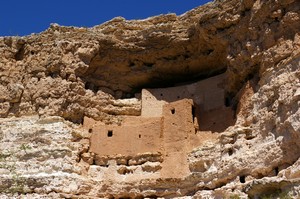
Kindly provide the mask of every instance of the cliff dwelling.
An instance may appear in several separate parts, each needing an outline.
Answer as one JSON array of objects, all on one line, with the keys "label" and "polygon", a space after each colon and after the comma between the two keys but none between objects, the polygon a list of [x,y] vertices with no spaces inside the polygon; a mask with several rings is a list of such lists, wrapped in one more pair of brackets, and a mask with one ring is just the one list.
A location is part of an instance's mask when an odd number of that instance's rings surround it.
[{"label": "cliff dwelling", "polygon": [[[92,133],[90,140],[90,151],[96,155],[94,164],[106,167],[113,163],[108,161],[113,157],[122,157],[116,163],[127,167],[119,170],[120,174],[134,173],[127,166],[141,165],[147,161],[159,163],[150,170],[152,172],[159,172],[160,177],[183,177],[189,173],[187,161],[187,154],[194,148],[199,146],[203,142],[212,139],[216,139],[219,132],[224,131],[226,128],[234,123],[234,113],[232,109],[226,106],[226,102],[223,89],[225,75],[221,74],[207,79],[190,84],[167,88],[147,89],[143,89],[141,93],[141,100],[142,108],[140,116],[125,116],[120,124],[115,124],[107,125],[101,122],[85,117],[83,126]],[[143,157],[143,154],[152,154],[150,159]]]},{"label": "cliff dwelling", "polygon": [[[300,1],[293,0],[271,1],[245,0],[216,0],[179,15],[170,13],[139,20],[127,20],[121,16],[93,27],[79,27],[51,24],[49,28],[39,33],[21,36],[0,37],[0,198],[130,198],[134,199],[153,198],[300,198]],[[92,5],[99,12],[100,6]],[[26,15],[29,9],[23,9]]]}]

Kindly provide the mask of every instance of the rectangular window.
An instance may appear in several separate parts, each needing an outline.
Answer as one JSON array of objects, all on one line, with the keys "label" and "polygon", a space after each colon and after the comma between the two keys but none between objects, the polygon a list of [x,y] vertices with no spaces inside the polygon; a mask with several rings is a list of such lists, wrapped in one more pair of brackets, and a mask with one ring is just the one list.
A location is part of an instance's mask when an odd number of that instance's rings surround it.
[{"label": "rectangular window", "polygon": [[112,137],[113,135],[113,131],[112,130],[108,130],[107,137]]}]

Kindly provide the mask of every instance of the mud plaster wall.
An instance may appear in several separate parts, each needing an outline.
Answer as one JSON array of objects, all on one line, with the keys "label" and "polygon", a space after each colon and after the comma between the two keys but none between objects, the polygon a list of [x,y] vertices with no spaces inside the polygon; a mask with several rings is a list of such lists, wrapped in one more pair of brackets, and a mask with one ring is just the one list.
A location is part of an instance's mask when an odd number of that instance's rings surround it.
[{"label": "mud plaster wall", "polygon": [[226,103],[224,89],[223,87],[225,79],[225,74],[221,74],[198,82],[186,85],[174,87],[167,88],[151,89],[142,89],[142,108],[141,115],[145,117],[157,117],[162,116],[163,106],[171,102],[177,101],[185,98],[193,100],[195,109],[193,114],[196,119],[195,122],[196,128],[200,131],[205,131],[220,132],[224,131],[227,127],[234,124],[235,122],[234,112],[231,107],[226,107],[225,104]]},{"label": "mud plaster wall", "polygon": [[[199,82],[187,85],[175,87],[159,89],[143,89],[142,94],[142,115],[137,117],[131,116],[125,117],[120,125],[108,125],[86,118],[84,122],[84,126],[92,130],[91,144],[90,151],[100,155],[115,155],[119,154],[126,155],[136,155],[137,153],[154,152],[162,152],[163,148],[167,153],[171,150],[175,150],[179,149],[178,152],[185,152],[187,147],[191,149],[199,144],[202,136],[206,132],[216,132],[224,130],[229,126],[234,123],[233,111],[224,105],[224,90],[222,87],[224,81],[225,75],[223,74]],[[171,143],[176,140],[177,144]],[[169,142],[172,147],[169,147]]]},{"label": "mud plaster wall", "polygon": [[179,177],[187,175],[189,172],[187,161],[187,153],[191,146],[191,140],[195,140],[197,138],[195,134],[195,129],[192,114],[193,100],[181,100],[176,102],[168,104],[163,107],[163,116],[164,120],[163,124],[164,140],[164,145],[165,155],[162,169],[161,174],[164,177]]},{"label": "mud plaster wall", "polygon": [[145,117],[137,116],[125,117],[121,125],[106,125],[89,118],[85,118],[84,123],[84,127],[89,129],[92,133],[91,140],[90,151],[100,156],[114,156],[118,155],[127,156],[134,156],[145,153],[159,153],[163,155],[163,161],[160,176],[166,178],[172,177],[177,178],[184,177],[189,173],[189,169],[187,161],[187,154],[195,147],[199,146],[203,141],[216,138],[215,134],[204,132],[197,133],[197,129],[195,127],[195,119],[193,116],[193,110],[194,104],[192,99],[184,99],[172,102],[163,106],[162,117]]},{"label": "mud plaster wall", "polygon": [[132,117],[126,117],[121,126],[115,125],[106,125],[101,123],[95,122],[92,126],[92,131],[90,151],[95,153],[101,156],[104,155],[116,155],[121,154],[127,156],[131,156],[139,154],[137,153],[156,152],[162,152],[162,122],[161,118],[154,118]]},{"label": "mud plaster wall", "polygon": [[208,111],[219,108],[224,107],[224,89],[223,87],[225,78],[225,74],[221,74],[198,82],[186,85],[174,87],[153,89],[142,89],[142,111],[141,115],[145,117],[158,117],[162,115],[162,108],[165,104],[176,101],[186,98],[189,99],[193,99],[194,103],[203,111]]},{"label": "mud plaster wall", "polygon": [[139,153],[154,152],[162,152],[167,147],[168,152],[172,147],[167,144],[173,144],[173,141],[178,143],[178,147],[173,148],[182,152],[182,147],[186,148],[185,144],[185,140],[189,138],[188,134],[195,135],[195,128],[193,122],[192,111],[193,101],[185,99],[168,104],[163,107],[164,111],[162,117],[125,117],[121,125],[106,125],[100,122],[97,122],[91,119],[86,118],[85,121],[84,126],[92,131],[90,151],[100,155],[116,155],[120,154],[125,155],[135,155]]}]

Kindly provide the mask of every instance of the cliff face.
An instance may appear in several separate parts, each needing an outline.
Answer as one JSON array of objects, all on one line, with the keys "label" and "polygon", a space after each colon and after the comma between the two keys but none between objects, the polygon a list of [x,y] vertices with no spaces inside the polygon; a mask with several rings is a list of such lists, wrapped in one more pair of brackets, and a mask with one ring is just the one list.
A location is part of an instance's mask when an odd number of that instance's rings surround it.
[{"label": "cliff face", "polygon": [[[273,194],[299,197],[300,193],[299,169],[300,135],[300,3],[295,0],[264,1],[260,0],[218,0],[194,9],[180,16],[171,14],[158,16],[138,21],[127,21],[122,18],[116,18],[104,24],[90,28],[63,27],[54,24],[44,32],[24,37],[0,37],[0,114],[1,118],[0,135],[0,190],[3,197],[15,197],[19,193],[34,197],[170,197],[196,196],[201,198],[232,197],[239,195],[243,197],[269,196]],[[156,168],[163,160],[153,153],[131,156],[139,164],[131,165],[121,164],[124,158],[120,156],[104,160],[111,162],[104,168],[89,147],[91,132],[81,127],[85,116],[109,125],[119,125],[125,116],[139,116],[141,112],[141,101],[138,94],[145,87],[167,87],[208,78],[225,72],[226,77],[222,86],[225,92],[224,103],[235,112],[235,123],[222,132],[203,134],[211,137],[189,151],[185,159],[188,166],[188,175],[183,177],[161,178]],[[138,173],[130,173],[133,168]]]}]

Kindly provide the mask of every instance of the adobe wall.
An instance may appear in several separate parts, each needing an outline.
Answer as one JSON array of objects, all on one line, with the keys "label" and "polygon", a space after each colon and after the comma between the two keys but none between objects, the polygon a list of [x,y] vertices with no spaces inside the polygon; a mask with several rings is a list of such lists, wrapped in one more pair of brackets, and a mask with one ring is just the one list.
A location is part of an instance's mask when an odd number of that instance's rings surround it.
[{"label": "adobe wall", "polygon": [[193,99],[194,103],[198,105],[202,111],[209,111],[215,109],[220,108],[224,106],[224,89],[223,87],[225,78],[225,74],[221,74],[198,82],[187,85],[180,86],[167,88],[151,89],[142,89],[142,110],[141,115],[145,117],[157,117],[162,115],[162,108],[165,104],[176,101],[186,98],[189,99]]},{"label": "adobe wall", "polygon": [[152,153],[161,152],[162,148],[162,125],[161,118],[154,118],[132,117],[126,117],[121,126],[115,125],[106,125],[101,123],[95,122],[91,127],[87,127],[92,129],[92,135],[90,139],[90,151],[97,154],[101,156],[111,156],[120,154],[126,156],[131,156],[136,155],[139,153],[154,152]]},{"label": "adobe wall", "polygon": [[184,99],[164,105],[162,117],[149,117],[129,116],[124,118],[121,125],[108,125],[90,118],[84,118],[84,127],[92,133],[90,140],[90,151],[101,156],[111,156],[120,154],[126,156],[131,156],[136,155],[139,153],[154,152],[152,153],[161,152],[171,153],[176,152],[185,152],[190,142],[197,143],[197,137],[194,132],[196,132],[192,114],[193,100]]},{"label": "adobe wall", "polygon": [[[84,127],[90,129],[92,134],[90,140],[90,152],[94,153],[99,156],[107,156],[114,157],[119,155],[127,157],[134,157],[140,154],[161,154],[162,161],[159,161],[161,165],[154,169],[155,172],[159,170],[159,176],[163,178],[180,178],[184,177],[189,173],[188,154],[193,148],[198,146],[205,141],[217,139],[218,135],[213,133],[214,132],[227,127],[233,119],[233,111],[224,105],[224,91],[221,86],[224,79],[224,75],[219,75],[203,81],[192,84],[177,87],[158,89],[143,89],[142,94],[142,116],[129,116],[124,118],[120,125],[106,125],[89,118],[84,118]],[[135,172],[127,168],[117,171],[125,176],[127,172]]]},{"label": "adobe wall", "polygon": [[[215,135],[207,132],[199,133],[195,127],[196,118],[193,112],[194,104],[192,99],[183,99],[163,105],[162,117],[145,117],[137,116],[125,117],[120,126],[116,125],[107,125],[89,118],[84,118],[84,127],[88,129],[92,134],[90,140],[90,151],[101,157],[107,156],[112,157],[118,157],[118,155],[125,157],[136,157],[142,154],[149,154],[151,161],[155,160],[158,165],[151,168],[148,174],[153,177],[170,178],[180,178],[184,177],[189,173],[188,154],[193,148],[198,146],[204,141],[216,139]],[[129,167],[136,164],[128,160],[127,164],[124,163],[126,167],[119,166],[117,170],[120,175],[127,175],[127,173],[135,172],[134,167]],[[146,168],[142,165],[145,158],[141,161],[142,170]],[[152,157],[152,154],[158,154],[156,159]],[[110,163],[103,163],[103,165],[110,165]],[[138,176],[143,174],[137,173]]]},{"label": "adobe wall", "polygon": [[163,141],[165,153],[164,160],[161,173],[162,177],[182,177],[188,174],[189,170],[187,160],[187,154],[189,146],[190,140],[192,138],[195,136],[195,130],[192,113],[193,101],[191,100],[186,99],[168,104],[163,107],[163,112],[162,114],[164,119],[163,122],[164,141]]}]

